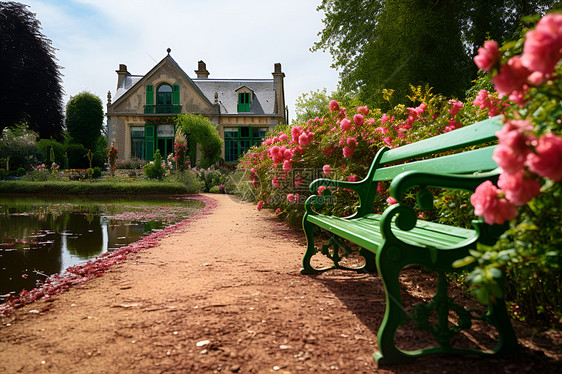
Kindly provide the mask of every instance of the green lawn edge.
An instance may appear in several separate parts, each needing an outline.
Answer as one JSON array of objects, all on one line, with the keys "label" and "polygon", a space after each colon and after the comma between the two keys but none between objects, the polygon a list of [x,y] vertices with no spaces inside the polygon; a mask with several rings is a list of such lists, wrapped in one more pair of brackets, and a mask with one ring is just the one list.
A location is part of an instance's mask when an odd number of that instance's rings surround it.
[{"label": "green lawn edge", "polygon": [[80,181],[46,181],[42,182],[24,181],[2,181],[0,184],[0,193],[7,194],[78,194],[82,195],[93,194],[131,194],[135,195],[152,194],[156,195],[169,194],[191,194],[199,192],[197,191],[189,191],[184,183],[176,182],[142,181],[138,181],[131,183],[108,181],[78,182]]}]

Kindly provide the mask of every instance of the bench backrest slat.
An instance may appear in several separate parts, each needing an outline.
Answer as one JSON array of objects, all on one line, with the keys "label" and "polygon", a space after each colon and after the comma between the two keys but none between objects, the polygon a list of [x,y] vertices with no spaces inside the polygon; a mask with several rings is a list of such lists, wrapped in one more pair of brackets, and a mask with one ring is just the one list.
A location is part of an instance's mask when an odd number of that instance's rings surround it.
[{"label": "bench backrest slat", "polygon": [[410,159],[414,157],[421,157],[458,149],[489,142],[496,140],[495,132],[499,130],[503,127],[502,116],[497,116],[480,122],[474,125],[467,126],[453,131],[386,151],[382,156],[378,165],[386,165]]},{"label": "bench backrest slat", "polygon": [[441,157],[406,163],[388,167],[377,169],[374,174],[372,180],[375,181],[384,181],[391,180],[402,172],[413,170],[418,171],[434,173],[447,173],[462,174],[489,171],[498,168],[497,164],[492,159],[493,150],[497,146],[493,146],[479,149]]}]

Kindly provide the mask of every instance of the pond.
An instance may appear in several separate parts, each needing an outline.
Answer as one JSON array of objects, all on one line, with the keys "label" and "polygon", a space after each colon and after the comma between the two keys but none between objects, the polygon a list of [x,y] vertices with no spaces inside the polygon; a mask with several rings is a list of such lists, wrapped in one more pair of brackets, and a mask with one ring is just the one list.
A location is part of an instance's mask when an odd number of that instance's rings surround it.
[{"label": "pond", "polygon": [[67,268],[87,261],[106,252],[114,250],[136,241],[152,232],[192,216],[204,206],[202,202],[179,197],[171,198],[110,198],[106,196],[94,197],[30,197],[0,196],[0,304],[10,295],[18,294],[22,289],[30,290],[38,285],[50,275],[63,272]]}]

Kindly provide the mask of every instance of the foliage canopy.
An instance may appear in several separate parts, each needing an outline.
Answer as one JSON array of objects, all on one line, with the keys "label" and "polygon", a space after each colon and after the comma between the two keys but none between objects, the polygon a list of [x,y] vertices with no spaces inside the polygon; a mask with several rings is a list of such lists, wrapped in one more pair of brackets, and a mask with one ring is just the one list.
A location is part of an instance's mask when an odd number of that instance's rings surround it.
[{"label": "foliage canopy", "polygon": [[198,144],[200,147],[202,158],[199,166],[206,168],[213,165],[220,159],[223,141],[218,132],[217,126],[208,119],[201,115],[197,115],[189,114],[179,114],[177,117],[177,122],[182,128],[187,137],[189,143],[188,148],[190,152],[191,165],[195,165],[196,151]]},{"label": "foliage canopy", "polygon": [[0,134],[5,127],[13,128],[19,124],[27,124],[30,130],[37,131],[41,137],[57,136],[61,135],[63,126],[62,101],[63,92],[59,68],[51,42],[40,31],[40,23],[28,9],[26,5],[14,2],[0,2],[0,70],[2,74],[2,89],[0,93]]},{"label": "foliage canopy", "polygon": [[83,145],[87,149],[94,149],[97,141],[100,136],[103,125],[104,115],[102,100],[97,96],[88,92],[82,92],[77,95],[72,97],[67,104],[66,113],[66,124],[67,130],[71,138],[76,142]]}]

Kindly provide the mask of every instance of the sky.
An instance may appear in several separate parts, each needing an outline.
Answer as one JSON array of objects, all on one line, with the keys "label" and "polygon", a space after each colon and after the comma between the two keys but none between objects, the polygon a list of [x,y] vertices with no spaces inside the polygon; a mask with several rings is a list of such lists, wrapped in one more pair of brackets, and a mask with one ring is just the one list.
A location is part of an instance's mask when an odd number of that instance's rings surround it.
[{"label": "sky", "polygon": [[301,94],[325,88],[330,92],[337,90],[338,72],[331,67],[332,59],[328,52],[309,52],[323,27],[322,20],[323,14],[315,10],[321,1],[300,0],[51,0],[22,0],[41,23],[43,35],[52,41],[58,63],[62,68],[65,106],[70,97],[84,91],[88,91],[100,97],[105,107],[108,90],[115,96],[118,64],[125,64],[132,75],[144,75],[167,54],[166,49],[171,47],[171,55],[187,74],[194,79],[198,60],[204,60],[211,78],[224,78],[271,79],[275,63],[280,62],[285,76],[285,98],[289,111],[289,120],[295,117],[294,103]]}]

